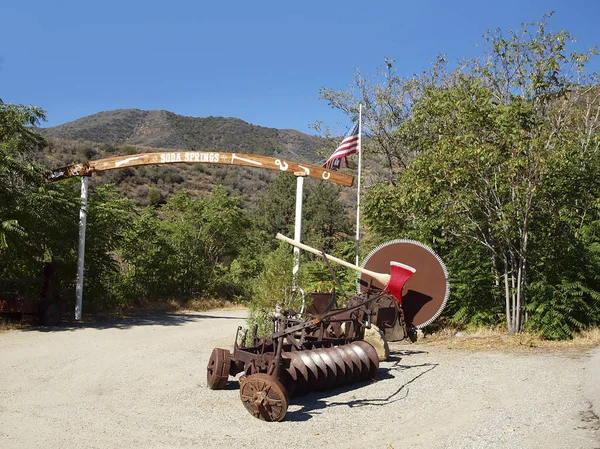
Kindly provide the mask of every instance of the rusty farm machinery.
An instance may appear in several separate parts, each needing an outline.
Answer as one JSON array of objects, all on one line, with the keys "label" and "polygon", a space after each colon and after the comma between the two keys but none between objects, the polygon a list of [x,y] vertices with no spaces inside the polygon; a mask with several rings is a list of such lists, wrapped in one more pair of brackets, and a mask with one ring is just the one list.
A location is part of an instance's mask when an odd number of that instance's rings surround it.
[{"label": "rusty farm machinery", "polygon": [[254,417],[267,421],[280,421],[284,419],[291,397],[314,391],[327,389],[373,379],[379,369],[379,357],[373,346],[364,340],[365,330],[375,323],[389,340],[415,339],[417,329],[424,327],[438,317],[445,306],[449,290],[446,268],[441,260],[432,250],[418,242],[407,240],[397,240],[381,245],[369,254],[361,268],[279,234],[277,238],[297,247],[359,272],[357,294],[348,299],[347,307],[337,308],[334,296],[328,305],[311,309],[315,312],[301,315],[293,311],[283,311],[273,315],[273,333],[265,337],[258,336],[256,325],[251,334],[239,327],[235,337],[233,351],[220,348],[213,349],[207,368],[207,383],[210,389],[225,389],[229,377],[244,373],[239,377],[241,402]]}]

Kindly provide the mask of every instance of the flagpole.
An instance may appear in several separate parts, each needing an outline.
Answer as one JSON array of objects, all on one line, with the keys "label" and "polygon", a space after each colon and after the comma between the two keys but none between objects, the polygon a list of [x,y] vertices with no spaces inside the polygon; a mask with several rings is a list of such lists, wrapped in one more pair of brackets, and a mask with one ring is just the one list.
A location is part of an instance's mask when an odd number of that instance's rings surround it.
[{"label": "flagpole", "polygon": [[358,152],[359,156],[358,163],[358,171],[357,194],[356,226],[356,261],[355,263],[358,267],[359,263],[359,253],[360,231],[360,200],[361,182],[362,160],[362,149],[361,145],[362,133],[362,104],[359,104],[359,123],[358,146]]}]

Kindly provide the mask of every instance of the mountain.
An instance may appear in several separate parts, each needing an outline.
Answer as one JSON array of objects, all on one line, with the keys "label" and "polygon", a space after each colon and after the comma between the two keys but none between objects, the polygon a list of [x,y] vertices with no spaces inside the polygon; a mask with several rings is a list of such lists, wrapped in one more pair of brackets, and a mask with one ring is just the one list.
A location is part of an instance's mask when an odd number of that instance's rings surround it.
[{"label": "mountain", "polygon": [[97,113],[65,124],[47,128],[40,128],[39,132],[45,137],[122,145],[138,145],[151,147],[196,150],[213,150],[280,156],[299,161],[316,162],[320,160],[316,150],[324,146],[325,141],[318,137],[312,136],[293,130],[283,130],[252,125],[240,119],[219,117],[188,117],[162,110],[152,110],[125,109]]},{"label": "mountain", "polygon": [[[181,116],[171,112],[160,110],[147,111],[135,109],[125,109],[98,113],[53,127],[35,130],[47,139],[49,145],[39,156],[40,161],[50,168],[114,156],[176,149],[206,151],[214,150],[226,152],[253,153],[318,164],[323,158],[317,154],[317,150],[326,146],[327,140],[292,130],[283,130],[258,126],[236,118],[212,117],[197,118]],[[91,178],[93,183],[112,183],[126,196],[133,199],[140,205],[147,205],[158,189],[163,199],[179,189],[187,189],[198,195],[204,195],[218,185],[223,185],[232,193],[243,198],[250,207],[278,173],[260,169],[202,164],[176,164],[178,165],[134,167],[98,173]]]}]

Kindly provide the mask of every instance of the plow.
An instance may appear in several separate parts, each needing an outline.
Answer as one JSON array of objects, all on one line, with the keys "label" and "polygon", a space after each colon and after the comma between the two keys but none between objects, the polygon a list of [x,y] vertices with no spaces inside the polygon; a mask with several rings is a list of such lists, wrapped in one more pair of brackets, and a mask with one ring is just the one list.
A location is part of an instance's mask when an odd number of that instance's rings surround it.
[{"label": "plow", "polygon": [[252,416],[265,421],[283,421],[291,398],[313,391],[318,391],[373,380],[377,375],[380,357],[374,347],[365,340],[365,330],[376,324],[388,340],[415,339],[417,330],[431,323],[443,311],[449,291],[447,271],[441,259],[426,246],[410,240],[397,240],[381,245],[369,254],[362,266],[357,266],[279,234],[277,238],[292,245],[358,272],[357,294],[349,298],[346,307],[337,308],[335,296],[324,306],[312,308],[313,313],[299,314],[294,311],[283,311],[273,315],[273,327],[271,335],[259,337],[257,325],[250,331],[238,326],[232,351],[220,348],[213,349],[207,367],[207,386],[215,390],[226,388],[229,378],[239,376],[241,403]]}]

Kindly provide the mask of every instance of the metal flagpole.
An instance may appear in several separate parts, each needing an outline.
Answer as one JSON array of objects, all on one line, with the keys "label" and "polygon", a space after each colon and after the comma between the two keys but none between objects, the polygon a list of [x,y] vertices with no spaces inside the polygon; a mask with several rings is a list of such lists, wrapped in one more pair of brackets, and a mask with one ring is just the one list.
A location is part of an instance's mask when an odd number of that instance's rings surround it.
[{"label": "metal flagpole", "polygon": [[79,236],[78,257],[77,276],[76,295],[75,320],[81,320],[82,316],[82,305],[83,285],[84,265],[85,241],[87,214],[88,182],[88,177],[82,175],[80,216],[79,223]]},{"label": "metal flagpole", "polygon": [[[295,224],[294,233],[294,240],[300,242],[301,238],[302,211],[303,195],[303,184],[306,173],[304,172],[296,172],[295,175],[297,180],[296,193]],[[304,293],[298,284],[298,273],[300,266],[300,249],[294,246],[294,265],[292,273],[293,275],[293,291],[299,291],[302,297],[302,304],[300,313],[303,313],[305,308]]]},{"label": "metal flagpole", "polygon": [[[295,173],[297,181],[296,192],[295,222],[294,235],[294,240],[300,242],[301,240],[302,207],[303,197],[303,185],[305,173],[301,172],[302,173]],[[297,288],[297,279],[300,263],[300,250],[296,246],[294,249],[294,265],[293,270],[294,288]]]},{"label": "metal flagpole", "polygon": [[356,260],[355,265],[359,266],[359,252],[360,230],[360,200],[361,182],[362,160],[362,149],[361,145],[362,133],[362,104],[359,104],[359,118],[358,151],[359,156],[358,163],[358,171],[357,194],[356,226]]}]

